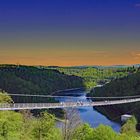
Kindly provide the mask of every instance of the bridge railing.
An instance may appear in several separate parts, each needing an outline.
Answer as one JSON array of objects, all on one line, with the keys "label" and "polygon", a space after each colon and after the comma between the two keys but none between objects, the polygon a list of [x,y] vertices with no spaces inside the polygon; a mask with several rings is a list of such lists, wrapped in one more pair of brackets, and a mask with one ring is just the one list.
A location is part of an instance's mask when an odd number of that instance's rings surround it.
[{"label": "bridge railing", "polygon": [[76,107],[80,106],[78,107],[85,106],[104,106],[109,105],[122,104],[136,102],[140,101],[140,98],[136,98],[134,99],[129,99],[115,100],[109,101],[111,100],[107,101],[108,100],[103,101],[87,102],[89,101],[83,102],[69,102],[53,103],[10,103],[12,104],[5,103],[1,103],[0,106],[0,110],[11,110],[26,109],[40,109],[45,108],[43,109],[48,108],[55,108],[70,107]]}]

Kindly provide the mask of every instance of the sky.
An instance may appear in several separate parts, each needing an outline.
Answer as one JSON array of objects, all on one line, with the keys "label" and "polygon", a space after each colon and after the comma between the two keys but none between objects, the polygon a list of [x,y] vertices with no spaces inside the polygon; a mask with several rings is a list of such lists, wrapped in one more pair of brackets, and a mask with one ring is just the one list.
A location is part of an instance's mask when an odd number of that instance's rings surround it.
[{"label": "sky", "polygon": [[81,65],[111,65],[134,64],[140,63],[140,0],[1,0],[0,3],[0,64],[13,64],[36,65],[70,66]]}]

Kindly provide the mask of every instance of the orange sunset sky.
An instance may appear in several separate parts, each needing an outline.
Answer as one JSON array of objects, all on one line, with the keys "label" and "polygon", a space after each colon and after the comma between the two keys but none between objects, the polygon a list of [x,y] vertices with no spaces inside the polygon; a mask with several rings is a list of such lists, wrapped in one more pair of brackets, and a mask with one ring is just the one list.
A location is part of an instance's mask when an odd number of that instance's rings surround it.
[{"label": "orange sunset sky", "polygon": [[140,27],[139,29],[140,21],[140,4],[135,0],[124,0],[126,1],[118,0],[102,0],[98,1],[90,0],[89,1],[79,0],[76,1],[72,0],[65,1],[63,0],[41,1],[37,0],[33,1],[20,1],[14,0],[14,2],[7,0],[0,3],[0,64],[18,64],[16,63],[27,65],[55,65],[59,66],[92,65],[111,65],[134,64],[140,64]]}]

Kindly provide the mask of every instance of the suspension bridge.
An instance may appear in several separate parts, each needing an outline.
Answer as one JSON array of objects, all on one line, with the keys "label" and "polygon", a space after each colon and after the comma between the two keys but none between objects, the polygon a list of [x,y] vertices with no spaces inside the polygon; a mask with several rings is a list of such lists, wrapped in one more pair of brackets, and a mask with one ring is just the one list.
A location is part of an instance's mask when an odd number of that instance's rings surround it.
[{"label": "suspension bridge", "polygon": [[[26,110],[42,109],[59,108],[70,108],[79,107],[83,107],[94,106],[92,107],[99,106],[107,106],[111,105],[124,104],[138,102],[140,101],[140,96],[124,96],[120,97],[87,97],[90,98],[99,98],[104,99],[113,98],[113,100],[109,100],[95,101],[83,101],[85,102],[81,101],[70,102],[51,103],[1,103],[0,106],[0,110],[21,110],[28,109]],[[19,94],[20,95],[16,94],[10,94],[8,95],[23,96],[35,96],[40,97],[38,96],[43,97],[52,97],[54,98],[59,97],[63,98],[61,97],[67,97],[65,96],[55,96],[39,95],[25,95],[27,94],[23,95]],[[76,97],[74,98],[79,98],[77,97]],[[117,99],[118,98],[120,99]]]}]

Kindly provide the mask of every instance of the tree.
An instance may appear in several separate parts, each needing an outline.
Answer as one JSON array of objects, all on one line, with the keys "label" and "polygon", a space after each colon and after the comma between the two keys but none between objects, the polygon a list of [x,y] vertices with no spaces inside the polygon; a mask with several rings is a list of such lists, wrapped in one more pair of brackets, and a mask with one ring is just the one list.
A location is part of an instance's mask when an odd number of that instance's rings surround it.
[{"label": "tree", "polygon": [[13,101],[10,96],[8,96],[6,92],[0,92],[0,103],[12,103]]},{"label": "tree", "polygon": [[0,138],[6,140],[19,140],[20,138],[21,132],[23,125],[23,119],[21,114],[19,113],[18,113],[11,111],[0,111]]},{"label": "tree", "polygon": [[45,113],[42,113],[40,117],[34,121],[34,125],[33,132],[32,132],[34,140],[61,140],[61,135],[60,131],[56,128],[55,127],[55,119],[53,115],[46,113],[48,112],[43,112]]},{"label": "tree", "polygon": [[137,126],[137,121],[135,117],[133,117],[128,120],[127,121],[122,127],[121,129],[121,133],[124,133],[130,136],[136,136],[137,135],[136,124]]},{"label": "tree", "polygon": [[23,118],[23,126],[21,132],[20,140],[32,140],[32,132],[34,125],[33,126],[34,121],[34,117],[33,117],[31,112],[28,110],[22,110],[20,111],[19,111]]},{"label": "tree", "polygon": [[93,140],[93,128],[92,128],[87,124],[82,124],[82,125],[75,129],[72,140]]},{"label": "tree", "polygon": [[72,140],[73,134],[74,136],[75,129],[81,125],[81,121],[79,116],[77,110],[73,109],[69,109],[65,111],[65,117],[64,115],[65,119],[64,121],[65,121],[62,129],[63,137],[64,140]]},{"label": "tree", "polygon": [[102,125],[101,125],[95,129],[93,129],[93,140],[95,139],[96,140],[117,140],[117,134],[113,131],[111,127],[106,126]]}]

